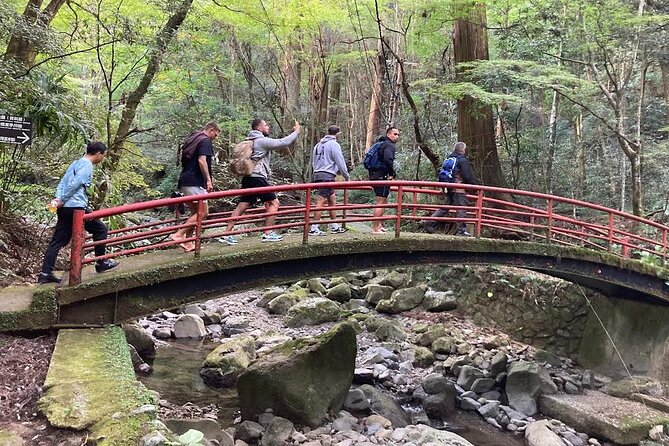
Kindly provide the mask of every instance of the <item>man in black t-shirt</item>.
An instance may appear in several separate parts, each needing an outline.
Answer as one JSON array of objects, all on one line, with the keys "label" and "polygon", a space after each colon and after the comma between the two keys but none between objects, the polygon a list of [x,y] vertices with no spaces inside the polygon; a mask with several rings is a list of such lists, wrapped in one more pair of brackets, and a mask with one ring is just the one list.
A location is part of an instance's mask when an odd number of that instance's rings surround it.
[{"label": "man in black t-shirt", "polygon": [[[184,195],[201,195],[213,191],[213,185],[211,165],[211,159],[214,154],[212,142],[220,133],[220,129],[216,123],[211,122],[206,125],[202,131],[191,134],[184,145],[181,156],[182,171],[179,178],[178,187]],[[174,241],[182,241],[193,236],[194,227],[190,226],[179,230],[170,236]],[[198,202],[188,203],[191,214],[185,223],[194,224],[197,220]],[[191,241],[179,243],[186,253],[195,250],[195,244]],[[208,214],[208,207],[205,200],[205,207],[202,219],[206,218]]]}]

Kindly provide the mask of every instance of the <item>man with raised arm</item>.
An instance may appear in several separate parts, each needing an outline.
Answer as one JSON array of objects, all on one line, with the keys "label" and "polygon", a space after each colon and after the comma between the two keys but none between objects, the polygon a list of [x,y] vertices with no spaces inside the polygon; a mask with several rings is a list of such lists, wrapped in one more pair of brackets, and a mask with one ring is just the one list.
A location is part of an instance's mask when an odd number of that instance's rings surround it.
[{"label": "man with raised arm", "polygon": [[[296,121],[292,133],[281,139],[268,138],[271,132],[269,124],[263,119],[257,118],[251,122],[251,130],[246,138],[253,140],[253,151],[251,157],[255,164],[251,175],[242,177],[242,189],[266,187],[271,185],[270,180],[271,172],[270,165],[272,151],[287,147],[296,141],[301,129],[300,124]],[[233,218],[243,215],[249,207],[253,206],[258,201],[262,201],[268,214],[263,225],[267,227],[274,225],[275,215],[279,208],[279,200],[274,192],[243,195],[231,216]],[[279,242],[284,238],[274,230],[266,229],[261,236],[262,242]],[[231,245],[237,245],[238,239],[232,235],[219,238],[219,241]],[[232,220],[226,227],[227,232],[232,231],[236,223]]]}]

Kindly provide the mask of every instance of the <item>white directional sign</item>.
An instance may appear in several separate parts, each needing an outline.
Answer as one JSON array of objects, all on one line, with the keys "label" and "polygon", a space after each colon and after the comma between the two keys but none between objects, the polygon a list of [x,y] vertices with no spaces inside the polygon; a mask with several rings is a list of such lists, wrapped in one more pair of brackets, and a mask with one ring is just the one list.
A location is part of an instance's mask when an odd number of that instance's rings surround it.
[{"label": "white directional sign", "polygon": [[0,143],[27,145],[31,144],[32,140],[32,122],[30,117],[24,117],[5,115],[0,115]]}]

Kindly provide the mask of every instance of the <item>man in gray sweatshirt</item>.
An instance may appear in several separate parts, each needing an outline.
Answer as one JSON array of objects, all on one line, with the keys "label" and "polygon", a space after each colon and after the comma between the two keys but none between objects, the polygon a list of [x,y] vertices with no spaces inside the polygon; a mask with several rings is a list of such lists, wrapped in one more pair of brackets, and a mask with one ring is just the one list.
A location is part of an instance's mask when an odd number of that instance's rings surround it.
[{"label": "man in gray sweatshirt", "polygon": [[[284,138],[278,139],[269,138],[270,132],[270,127],[264,119],[256,118],[251,122],[251,130],[246,138],[254,140],[251,158],[256,164],[251,175],[242,177],[242,189],[264,187],[270,186],[269,178],[271,174],[270,163],[272,150],[284,148],[295,142],[301,130],[300,124],[296,121],[292,133]],[[274,225],[275,215],[279,208],[279,201],[275,193],[268,193],[250,194],[242,196],[231,217],[238,217],[245,213],[248,208],[252,206],[259,200],[263,203],[268,214],[264,223],[266,227]],[[266,228],[262,236],[262,242],[274,242],[281,241],[283,237],[274,231]],[[236,237],[229,235],[218,240],[231,245],[239,243]],[[227,224],[226,232],[232,231],[235,224],[234,220]]]},{"label": "man in gray sweatshirt", "polygon": [[[334,181],[338,172],[347,180],[349,180],[349,174],[337,137],[340,133],[339,126],[333,125],[328,128],[328,134],[323,137],[314,147],[312,156],[313,178],[314,183]],[[323,209],[326,205],[330,207],[329,213],[331,221],[336,219],[336,212],[333,208],[336,203],[336,196],[333,188],[319,188],[316,204],[317,209],[314,214],[314,220],[320,220]],[[327,234],[321,230],[317,224],[311,224],[310,235],[323,236]],[[330,228],[332,233],[346,232],[338,223],[331,223]]]}]

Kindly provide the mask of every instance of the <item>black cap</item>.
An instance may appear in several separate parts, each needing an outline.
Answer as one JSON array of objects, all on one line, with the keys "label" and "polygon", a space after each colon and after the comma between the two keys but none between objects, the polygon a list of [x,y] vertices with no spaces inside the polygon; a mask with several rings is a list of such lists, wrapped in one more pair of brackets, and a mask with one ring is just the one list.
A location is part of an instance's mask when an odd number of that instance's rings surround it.
[{"label": "black cap", "polygon": [[333,125],[328,128],[328,134],[331,135],[336,135],[340,133],[340,129],[338,126],[334,125]]}]

